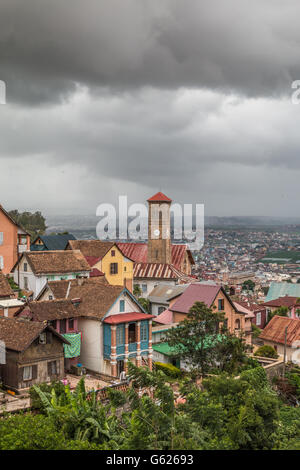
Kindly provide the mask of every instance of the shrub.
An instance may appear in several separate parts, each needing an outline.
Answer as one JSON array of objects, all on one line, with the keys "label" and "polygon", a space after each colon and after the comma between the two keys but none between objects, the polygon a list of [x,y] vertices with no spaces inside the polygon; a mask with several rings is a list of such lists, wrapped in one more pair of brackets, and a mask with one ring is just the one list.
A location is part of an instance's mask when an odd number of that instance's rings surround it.
[{"label": "shrub", "polygon": [[269,345],[265,345],[260,347],[259,347],[255,353],[254,352],[254,356],[258,356],[270,358],[278,358],[278,355],[273,347]]},{"label": "shrub", "polygon": [[255,368],[243,371],[240,376],[241,379],[246,381],[256,390],[263,389],[266,385],[267,387],[268,382],[265,370],[261,366]]},{"label": "shrub", "polygon": [[[45,393],[50,397],[51,391],[53,389],[55,390],[56,396],[60,396],[60,395],[64,394],[65,387],[61,381],[55,382],[55,381],[50,384],[48,383],[42,383],[39,385],[39,389]],[[31,405],[33,409],[37,409],[43,411],[44,409],[42,402],[40,397],[33,387],[31,387],[29,391],[30,396],[31,400]]]},{"label": "shrub", "polygon": [[174,378],[178,378],[182,376],[182,373],[180,369],[176,367],[171,364],[165,363],[155,362],[154,364],[156,368],[156,369],[161,370],[167,375]]},{"label": "shrub", "polygon": [[252,334],[253,338],[258,338],[262,331],[261,329],[254,324],[252,324]]}]

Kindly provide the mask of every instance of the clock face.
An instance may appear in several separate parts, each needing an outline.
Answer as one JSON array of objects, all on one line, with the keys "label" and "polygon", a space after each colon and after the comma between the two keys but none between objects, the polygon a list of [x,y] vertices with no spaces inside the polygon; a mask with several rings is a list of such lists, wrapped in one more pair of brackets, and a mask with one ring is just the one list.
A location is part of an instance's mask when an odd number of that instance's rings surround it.
[{"label": "clock face", "polygon": [[158,237],[160,235],[160,231],[161,230],[157,229],[155,230],[154,231],[154,235]]}]

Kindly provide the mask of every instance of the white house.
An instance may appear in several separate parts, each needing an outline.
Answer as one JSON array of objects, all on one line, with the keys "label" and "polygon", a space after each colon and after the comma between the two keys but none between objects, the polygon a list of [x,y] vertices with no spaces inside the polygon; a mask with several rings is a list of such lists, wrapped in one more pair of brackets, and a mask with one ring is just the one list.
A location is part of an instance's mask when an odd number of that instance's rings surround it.
[{"label": "white house", "polygon": [[12,270],[14,280],[19,286],[22,289],[33,293],[35,299],[46,284],[48,280],[74,279],[78,277],[88,277],[91,269],[85,258],[79,250],[69,251],[55,251],[27,252],[23,253],[19,260],[15,265]]}]

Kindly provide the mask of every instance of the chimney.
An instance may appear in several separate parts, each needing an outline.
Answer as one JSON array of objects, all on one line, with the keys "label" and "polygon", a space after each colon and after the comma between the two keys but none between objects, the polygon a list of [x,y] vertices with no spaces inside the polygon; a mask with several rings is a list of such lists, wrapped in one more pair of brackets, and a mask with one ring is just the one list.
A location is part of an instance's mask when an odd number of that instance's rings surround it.
[{"label": "chimney", "polygon": [[72,304],[76,307],[78,307],[81,302],[81,299],[79,298],[75,298],[71,300]]}]

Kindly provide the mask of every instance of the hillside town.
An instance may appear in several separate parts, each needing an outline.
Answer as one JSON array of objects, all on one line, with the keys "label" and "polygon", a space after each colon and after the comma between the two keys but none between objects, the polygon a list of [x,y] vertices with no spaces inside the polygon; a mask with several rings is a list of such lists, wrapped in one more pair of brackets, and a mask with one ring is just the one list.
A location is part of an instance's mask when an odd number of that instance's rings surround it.
[{"label": "hillside town", "polygon": [[[5,349],[6,360],[0,365],[1,386],[16,397],[24,395],[33,385],[60,379],[74,385],[80,376],[85,375],[91,383],[101,388],[126,382],[129,361],[138,367],[144,366],[152,370],[155,363],[170,364],[184,370],[188,365],[171,355],[172,349],[164,338],[167,330],[177,328],[197,301],[218,312],[223,312],[228,331],[243,339],[253,353],[259,346],[271,345],[281,361],[291,361],[294,344],[300,349],[300,288],[297,265],[286,259],[284,265],[273,262],[268,265],[262,261],[268,250],[290,250],[291,260],[297,252],[296,240],[289,241],[286,234],[265,235],[254,232],[241,233],[237,232],[224,233],[208,230],[203,251],[194,255],[185,243],[174,244],[171,239],[171,219],[169,210],[157,221],[149,219],[149,240],[142,243],[101,240],[77,240],[72,234],[58,235],[39,235],[33,239],[0,205],[0,257],[1,263],[0,286],[0,339]],[[170,209],[172,200],[161,192],[148,199],[149,214],[153,205],[167,204]],[[285,318],[276,315],[283,307],[287,312]],[[157,222],[159,236],[151,225]],[[167,226],[167,238],[161,236]]]}]

